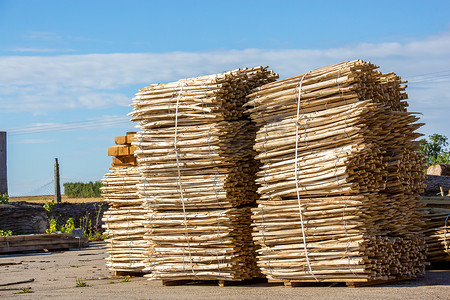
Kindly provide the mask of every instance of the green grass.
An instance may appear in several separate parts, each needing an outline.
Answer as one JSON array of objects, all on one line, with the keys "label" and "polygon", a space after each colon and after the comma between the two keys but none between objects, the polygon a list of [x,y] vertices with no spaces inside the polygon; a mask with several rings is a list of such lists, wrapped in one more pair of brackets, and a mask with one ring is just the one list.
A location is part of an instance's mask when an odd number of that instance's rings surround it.
[{"label": "green grass", "polygon": [[29,293],[33,293],[33,291],[31,291],[31,288],[23,288],[20,292],[14,293],[17,294],[22,294]]},{"label": "green grass", "polygon": [[88,286],[86,282],[81,279],[77,278],[76,279],[76,287],[86,287]]}]

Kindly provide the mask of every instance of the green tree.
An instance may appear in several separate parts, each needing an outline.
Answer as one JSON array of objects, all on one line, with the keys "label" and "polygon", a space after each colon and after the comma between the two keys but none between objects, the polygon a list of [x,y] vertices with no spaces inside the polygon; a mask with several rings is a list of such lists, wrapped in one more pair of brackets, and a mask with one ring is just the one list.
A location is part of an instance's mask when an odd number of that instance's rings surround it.
[{"label": "green tree", "polygon": [[0,194],[0,204],[8,204],[9,202],[9,198],[8,194],[4,193],[6,194]]},{"label": "green tree", "polygon": [[101,196],[101,192],[100,187],[101,189],[102,185],[101,181],[97,181],[95,182],[84,183],[80,182],[68,182],[64,183],[64,193],[70,198],[80,198],[99,197]]},{"label": "green tree", "polygon": [[427,167],[436,164],[446,164],[450,163],[450,151],[446,147],[448,146],[447,137],[439,134],[433,134],[429,136],[429,142],[425,139],[420,140],[423,142],[421,149],[420,148],[419,152],[424,155],[427,163]]}]

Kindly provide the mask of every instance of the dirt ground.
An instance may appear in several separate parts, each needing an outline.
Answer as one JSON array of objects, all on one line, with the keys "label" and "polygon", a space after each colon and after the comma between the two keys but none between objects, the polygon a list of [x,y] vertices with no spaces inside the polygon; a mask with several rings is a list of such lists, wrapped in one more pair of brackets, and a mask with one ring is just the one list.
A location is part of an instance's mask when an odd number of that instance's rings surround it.
[{"label": "dirt ground", "polygon": [[[49,201],[54,200],[55,196],[53,195],[42,195],[40,196],[28,196],[14,197],[10,197],[10,202],[23,202],[40,203],[44,204],[44,203]],[[104,199],[100,197],[101,198],[69,198],[65,195],[61,195],[61,201],[63,202],[74,203],[95,202],[105,201],[104,200]]]},{"label": "dirt ground", "polygon": [[[5,255],[0,255],[0,299],[7,299],[155,299],[303,299],[426,299],[450,299],[450,270],[429,270],[424,278],[376,286],[352,288],[328,284],[324,286],[300,287],[291,288],[278,284],[261,283],[238,286],[232,286],[220,287],[215,284],[193,284],[181,286],[162,286],[161,281],[150,281],[142,277],[132,277],[127,280],[122,277],[116,277],[105,267],[106,246],[104,242],[91,243],[89,248],[68,251]],[[86,283],[87,287],[76,287],[77,282]],[[21,284],[5,284],[32,280]],[[29,289],[33,293],[21,293],[25,289]]]}]

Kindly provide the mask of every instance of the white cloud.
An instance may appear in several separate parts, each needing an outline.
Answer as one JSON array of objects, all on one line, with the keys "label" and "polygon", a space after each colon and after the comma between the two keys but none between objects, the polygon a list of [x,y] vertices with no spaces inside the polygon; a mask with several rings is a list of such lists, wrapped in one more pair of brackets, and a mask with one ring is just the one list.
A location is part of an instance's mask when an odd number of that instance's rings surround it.
[{"label": "white cloud", "polygon": [[[79,108],[101,108],[128,105],[137,88],[151,83],[172,81],[182,78],[215,73],[241,67],[249,67],[259,65],[268,65],[283,78],[296,75],[326,65],[358,58],[371,61],[382,66],[381,70],[385,72],[394,71],[405,79],[409,76],[450,70],[450,30],[426,38],[405,42],[372,44],[364,43],[322,50],[312,49],[264,50],[260,49],[229,50],[202,52],[193,52],[110,54],[67,55],[55,56],[4,56],[0,58],[0,109],[6,112],[30,111],[35,112]],[[436,74],[430,80],[423,82],[414,77],[408,90],[412,111],[424,111],[424,119],[433,117],[435,122],[442,122],[447,119],[443,112],[432,110],[436,107],[448,107],[450,102],[449,83],[450,78]],[[35,33],[34,38],[57,38],[57,36]]]},{"label": "white cloud", "polygon": [[7,130],[9,135],[36,134],[34,133],[57,132],[74,131],[95,130],[99,130],[109,128],[116,128],[114,127],[122,128],[125,126],[130,125],[129,117],[125,116],[109,115],[100,117],[87,119],[75,122],[61,123],[36,123],[20,127],[10,128]]}]

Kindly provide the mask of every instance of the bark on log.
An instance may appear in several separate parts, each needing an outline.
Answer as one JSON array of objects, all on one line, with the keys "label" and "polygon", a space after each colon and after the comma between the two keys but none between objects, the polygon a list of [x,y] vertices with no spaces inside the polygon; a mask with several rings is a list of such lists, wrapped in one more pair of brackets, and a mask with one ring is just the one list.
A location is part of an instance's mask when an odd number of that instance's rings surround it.
[{"label": "bark on log", "polygon": [[440,187],[442,187],[446,195],[450,189],[450,176],[443,176],[427,175],[427,179],[423,182],[425,183],[427,187],[425,189],[425,195],[435,195],[439,194],[440,196]]}]

